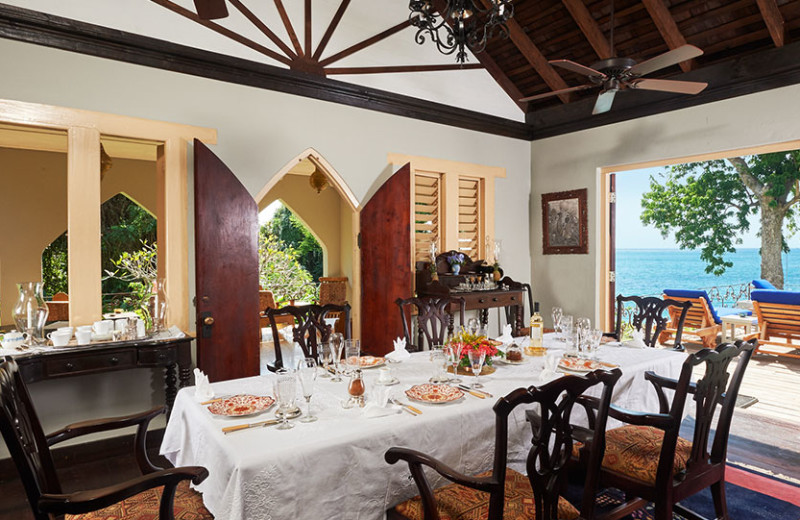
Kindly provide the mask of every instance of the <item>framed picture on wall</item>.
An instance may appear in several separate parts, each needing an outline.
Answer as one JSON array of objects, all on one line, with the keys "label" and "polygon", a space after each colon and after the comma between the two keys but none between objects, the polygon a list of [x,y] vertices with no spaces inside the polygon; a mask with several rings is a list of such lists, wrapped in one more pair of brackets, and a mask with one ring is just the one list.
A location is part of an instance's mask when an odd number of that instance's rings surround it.
[{"label": "framed picture on wall", "polygon": [[543,254],[588,254],[587,205],[587,188],[583,189],[542,194],[543,250]]}]

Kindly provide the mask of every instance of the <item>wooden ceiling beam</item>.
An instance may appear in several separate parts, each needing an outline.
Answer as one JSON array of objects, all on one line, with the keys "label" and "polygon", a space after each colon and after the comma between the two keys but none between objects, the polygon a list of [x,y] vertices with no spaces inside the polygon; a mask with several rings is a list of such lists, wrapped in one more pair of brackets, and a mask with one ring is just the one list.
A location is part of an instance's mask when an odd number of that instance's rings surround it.
[{"label": "wooden ceiling beam", "polygon": [[320,62],[323,67],[340,60],[348,56],[366,48],[410,26],[410,22],[406,20],[372,37],[366,39]]},{"label": "wooden ceiling beam", "polygon": [[326,75],[365,74],[401,73],[412,72],[425,72],[448,71],[483,69],[485,67],[481,64],[444,64],[440,65],[415,65],[393,66],[360,67],[338,68],[329,68],[323,69]]},{"label": "wooden ceiling beam", "polygon": [[298,56],[304,56],[304,53],[298,37],[284,6],[282,0],[273,0],[289,37]]},{"label": "wooden ceiling beam", "polygon": [[288,57],[294,59],[296,55],[273,31],[269,29],[263,21],[262,21],[239,0],[228,0],[230,4],[234,6],[238,10],[257,28],[284,52]]},{"label": "wooden ceiling beam", "polygon": [[[662,0],[641,0],[650,16],[666,43],[670,50],[674,49],[687,44],[687,42],[677,25],[674,18]],[[685,72],[695,69],[694,60],[690,60],[679,63],[679,67]]]},{"label": "wooden ceiling beam", "polygon": [[342,0],[342,1],[324,34],[318,46],[313,55],[312,59],[318,61],[335,31],[351,1],[352,0]]},{"label": "wooden ceiling beam", "polygon": [[305,54],[309,57],[312,53],[312,0],[305,0],[305,27],[304,31],[305,47]]},{"label": "wooden ceiling beam", "polygon": [[[551,65],[536,45],[531,39],[520,24],[516,20],[512,18],[507,23],[510,38],[519,51],[550,88],[554,91],[568,88],[569,86]],[[572,96],[568,93],[558,94],[558,98],[564,103],[568,103],[572,100]],[[490,0],[481,0],[485,8],[491,8]]]},{"label": "wooden ceiling beam", "polygon": [[204,26],[214,31],[254,50],[286,65],[291,65],[292,61],[288,58],[245,37],[213,22],[208,20],[201,19],[197,14],[174,3],[169,0],[150,0],[155,3]]},{"label": "wooden ceiling beam", "polygon": [[782,47],[785,42],[785,22],[777,4],[776,0],[756,0],[765,23],[776,47]]},{"label": "wooden ceiling beam", "polygon": [[593,48],[600,59],[606,59],[612,57],[613,53],[610,44],[601,30],[598,23],[594,19],[582,0],[562,0],[562,2],[569,12],[590,44]]}]

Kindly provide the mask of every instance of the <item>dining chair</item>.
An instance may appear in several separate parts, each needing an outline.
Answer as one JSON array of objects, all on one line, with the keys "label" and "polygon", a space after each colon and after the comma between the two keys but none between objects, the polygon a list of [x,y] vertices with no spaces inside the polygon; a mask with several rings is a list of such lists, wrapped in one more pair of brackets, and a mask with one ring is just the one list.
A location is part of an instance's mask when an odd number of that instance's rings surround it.
[{"label": "dining chair", "polygon": [[[522,290],[526,292],[528,302],[529,310],[532,314],[534,308],[532,296],[532,290],[530,284],[516,281],[509,276],[505,276],[499,281],[500,285],[505,286],[512,290]],[[506,323],[511,324],[516,329],[513,306],[505,307]],[[517,311],[521,313],[520,320],[523,324],[527,324],[529,320],[525,318],[524,308],[525,308],[524,302],[520,302]],[[530,332],[529,327],[524,326],[516,333],[520,335],[529,336]]]},{"label": "dining chair", "polygon": [[325,343],[329,341],[330,336],[333,331],[331,326],[325,323],[325,318],[334,313],[339,313],[343,314],[345,325],[344,339],[351,339],[350,310],[350,305],[346,303],[342,305],[331,304],[321,305],[314,304],[298,306],[285,306],[277,309],[269,308],[264,312],[270,323],[275,350],[275,363],[266,365],[268,369],[274,372],[284,367],[283,357],[277,325],[282,317],[291,316],[294,321],[292,333],[293,342],[298,343],[306,357],[318,358],[318,342]]},{"label": "dining chair", "polygon": [[681,341],[684,324],[688,312],[692,305],[691,302],[655,297],[626,296],[618,295],[616,299],[617,303],[616,324],[613,337],[619,341],[622,335],[623,314],[627,303],[632,302],[635,306],[630,323],[635,330],[642,330],[644,334],[644,342],[648,347],[655,348],[670,323],[675,322],[672,333],[675,337],[674,350],[684,351]]},{"label": "dining chair", "polygon": [[[414,297],[405,299],[399,298],[395,301],[400,311],[404,335],[407,345],[407,350],[412,351],[422,350],[425,344],[430,348],[436,345],[441,345],[445,343],[447,334],[453,332],[453,316],[449,310],[451,304],[456,303],[459,307],[460,326],[465,326],[465,299],[461,297],[456,298],[442,297]],[[417,337],[415,342],[410,327],[412,320],[416,322]],[[413,314],[416,309],[416,318]]]},{"label": "dining chair", "polygon": [[[644,378],[652,383],[657,393],[660,409],[659,413],[633,412],[611,405],[607,415],[627,424],[605,432],[605,453],[601,464],[600,483],[601,487],[612,487],[623,491],[627,501],[597,518],[604,520],[620,519],[653,501],[655,520],[672,520],[674,511],[688,518],[698,518],[697,514],[677,503],[707,488],[711,491],[716,518],[728,520],[725,492],[725,474],[728,437],[736,400],[745,371],[756,345],[756,339],[749,342],[738,341],[734,344],[722,344],[713,349],[704,349],[687,357],[677,380],[666,378],[648,370]],[[694,405],[695,424],[691,440],[680,437],[679,432],[685,406],[690,395]],[[691,382],[693,371],[700,365],[705,365],[704,375],[695,383]],[[589,415],[592,408],[602,406],[598,399],[584,399]],[[664,389],[671,390],[674,394],[670,403]],[[735,360],[737,365],[732,370],[731,363]]]},{"label": "dining chair", "polygon": [[[495,415],[495,446],[492,470],[473,477],[461,473],[429,455],[407,448],[393,447],[386,452],[385,459],[390,465],[404,459],[421,494],[396,506],[386,514],[389,519],[422,520],[468,520],[480,519],[503,520],[531,519],[544,520],[593,518],[598,474],[603,449],[601,432],[605,430],[607,413],[613,388],[622,373],[618,368],[611,371],[597,370],[584,375],[566,375],[539,387],[519,388],[499,399],[493,408]],[[585,448],[590,454],[587,475],[580,510],[561,497],[566,485],[567,467],[573,449],[570,416],[577,399],[594,385],[602,385],[591,444]],[[519,405],[537,405],[542,418],[534,432],[526,463],[527,477],[507,467],[508,433],[509,414]],[[425,465],[454,483],[432,490],[423,470]]]},{"label": "dining chair", "polygon": [[[153,519],[157,510],[160,520],[173,520],[178,511],[177,519],[198,520],[213,518],[203,505],[201,495],[187,487],[188,481],[198,485],[209,475],[204,467],[157,468],[150,461],[145,449],[146,434],[150,420],[165,412],[165,407],[160,406],[145,412],[126,416],[75,423],[49,435],[45,435],[16,362],[9,356],[0,361],[0,430],[19,473],[35,520],[49,520],[54,517],[76,520],[92,518],[121,518],[119,511],[125,511],[124,518],[131,520]],[[134,443],[135,460],[143,476],[98,489],[63,493],[54,465],[50,447],[58,443],[88,434],[113,430],[132,426],[137,426]],[[147,490],[162,487],[161,498]]]}]

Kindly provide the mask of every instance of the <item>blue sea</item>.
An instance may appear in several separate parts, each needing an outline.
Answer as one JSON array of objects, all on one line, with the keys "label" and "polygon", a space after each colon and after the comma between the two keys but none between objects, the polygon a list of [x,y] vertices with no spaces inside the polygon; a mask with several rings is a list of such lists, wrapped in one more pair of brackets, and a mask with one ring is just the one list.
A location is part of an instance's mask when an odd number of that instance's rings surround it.
[{"label": "blue sea", "polygon": [[[660,295],[665,288],[686,289],[706,289],[716,286],[739,285],[760,278],[760,257],[758,249],[741,249],[725,258],[735,264],[719,277],[705,272],[705,263],[701,260],[699,251],[670,249],[616,249],[616,293],[624,295]],[[783,254],[784,290],[800,291],[800,251],[793,250]]]}]

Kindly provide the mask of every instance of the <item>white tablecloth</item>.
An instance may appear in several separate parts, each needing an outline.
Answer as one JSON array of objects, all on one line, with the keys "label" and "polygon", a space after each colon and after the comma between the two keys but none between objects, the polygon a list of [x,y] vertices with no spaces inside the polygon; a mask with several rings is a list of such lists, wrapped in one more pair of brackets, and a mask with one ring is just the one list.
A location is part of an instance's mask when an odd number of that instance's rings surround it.
[{"label": "white tablecloth", "polygon": [[[223,435],[221,427],[271,418],[271,411],[260,416],[237,419],[215,417],[195,400],[193,387],[179,391],[160,451],[176,466],[199,465],[207,467],[211,475],[198,488],[208,509],[219,519],[231,520],[288,519],[381,519],[386,509],[418,494],[405,463],[390,465],[384,461],[384,453],[391,446],[402,446],[428,453],[464,472],[474,474],[491,468],[494,444],[494,415],[491,409],[497,398],[519,387],[544,383],[539,377],[544,365],[543,358],[532,358],[524,365],[496,365],[496,373],[481,378],[487,391],[494,394],[494,399],[480,399],[467,394],[460,402],[444,405],[413,404],[425,413],[416,417],[403,413],[374,418],[365,417],[362,409],[344,410],[340,404],[347,399],[346,382],[334,383],[319,377],[311,406],[320,420],[309,424],[297,422],[294,429],[256,428]],[[643,371],[654,370],[667,377],[677,377],[686,355],[665,350],[642,350],[616,346],[603,346],[598,359],[619,364],[624,372],[614,391],[614,403],[634,410],[658,412],[656,393],[643,377]],[[396,396],[407,402],[403,390],[426,381],[434,372],[427,353],[417,353],[405,362],[390,365],[400,383],[394,387]],[[522,471],[530,443],[530,428],[520,408],[509,418],[509,466]],[[272,394],[271,375],[212,384],[218,397],[239,393]],[[378,374],[374,369],[364,371],[369,397]],[[554,345],[549,337],[545,344]]]}]

